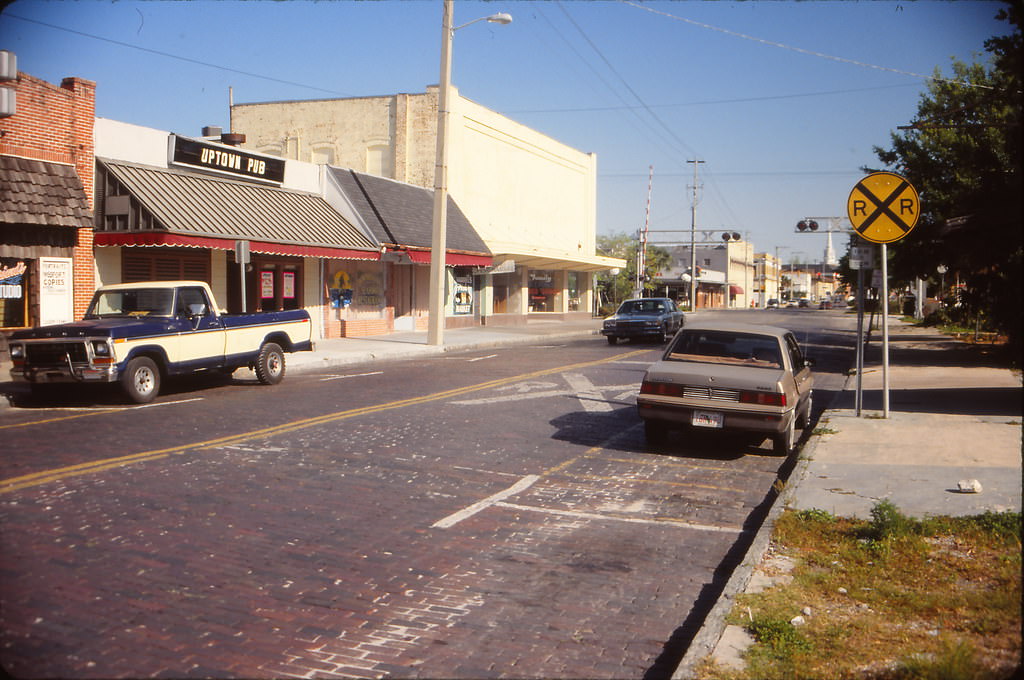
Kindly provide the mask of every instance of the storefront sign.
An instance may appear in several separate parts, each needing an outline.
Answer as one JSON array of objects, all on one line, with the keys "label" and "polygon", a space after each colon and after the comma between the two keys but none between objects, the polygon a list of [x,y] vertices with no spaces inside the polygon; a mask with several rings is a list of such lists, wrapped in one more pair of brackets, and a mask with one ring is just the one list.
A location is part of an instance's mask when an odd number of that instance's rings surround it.
[{"label": "storefront sign", "polygon": [[40,312],[40,322],[42,326],[68,323],[74,320],[73,302],[73,267],[71,258],[56,258],[44,257],[39,259],[40,275],[39,290]]},{"label": "storefront sign", "polygon": [[295,272],[283,272],[283,298],[288,299],[295,299]]},{"label": "storefront sign", "polygon": [[355,299],[354,303],[358,306],[367,307],[373,307],[377,308],[382,307],[384,302],[382,278],[380,274],[375,272],[363,272],[358,275],[355,290]]},{"label": "storefront sign", "polygon": [[472,313],[472,279],[469,277],[459,277],[455,279],[453,290],[453,313],[456,315],[467,315]]},{"label": "storefront sign", "polygon": [[20,300],[24,299],[25,293],[23,283],[23,278],[27,270],[27,265],[24,261],[18,260],[5,259],[0,262],[0,299],[9,300]]},{"label": "storefront sign", "polygon": [[210,143],[171,134],[169,144],[169,159],[171,164],[188,166],[230,175],[239,178],[250,179],[280,184],[284,181],[285,159],[256,154],[231,147]]},{"label": "storefront sign", "polygon": [[260,272],[261,298],[274,298],[274,271],[270,270],[265,270]]}]

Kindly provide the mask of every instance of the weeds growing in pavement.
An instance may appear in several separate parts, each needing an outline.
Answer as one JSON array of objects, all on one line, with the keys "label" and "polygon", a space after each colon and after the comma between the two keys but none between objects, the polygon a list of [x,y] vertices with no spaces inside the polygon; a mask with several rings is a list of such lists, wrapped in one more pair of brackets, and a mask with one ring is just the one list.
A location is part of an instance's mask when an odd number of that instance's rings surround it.
[{"label": "weeds growing in pavement", "polygon": [[[773,535],[773,550],[793,561],[792,580],[757,593],[740,595],[728,623],[745,627],[756,641],[744,655],[745,670],[735,671],[708,659],[696,670],[699,677],[717,680],[842,678],[880,680],[989,680],[1018,677],[1021,665],[1021,513],[988,513],[971,517],[936,517],[917,519],[905,516],[889,501],[875,505],[869,521],[837,517],[823,510],[786,511],[778,518]],[[804,625],[791,623],[800,615]]]}]

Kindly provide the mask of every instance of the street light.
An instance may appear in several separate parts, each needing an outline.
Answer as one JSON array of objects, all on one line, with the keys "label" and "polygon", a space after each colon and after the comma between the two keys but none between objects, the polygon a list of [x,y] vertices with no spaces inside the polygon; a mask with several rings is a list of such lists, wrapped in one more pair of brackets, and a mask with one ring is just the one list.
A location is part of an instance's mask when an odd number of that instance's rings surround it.
[{"label": "street light", "polygon": [[444,309],[446,242],[447,194],[449,99],[451,84],[451,55],[454,32],[479,21],[486,21],[503,25],[511,23],[512,17],[507,13],[499,13],[474,20],[453,28],[453,0],[444,0],[443,11],[443,30],[441,54],[436,150],[429,295],[428,324],[428,345],[442,345],[445,318]]}]

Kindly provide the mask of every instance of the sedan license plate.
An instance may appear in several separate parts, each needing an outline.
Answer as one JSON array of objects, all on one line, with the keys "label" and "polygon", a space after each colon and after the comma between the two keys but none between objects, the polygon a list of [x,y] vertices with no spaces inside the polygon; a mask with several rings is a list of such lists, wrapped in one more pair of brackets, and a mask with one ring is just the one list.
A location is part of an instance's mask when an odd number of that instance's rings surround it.
[{"label": "sedan license plate", "polygon": [[696,427],[718,428],[722,428],[724,423],[724,418],[722,413],[717,412],[695,411],[692,414],[691,424]]}]

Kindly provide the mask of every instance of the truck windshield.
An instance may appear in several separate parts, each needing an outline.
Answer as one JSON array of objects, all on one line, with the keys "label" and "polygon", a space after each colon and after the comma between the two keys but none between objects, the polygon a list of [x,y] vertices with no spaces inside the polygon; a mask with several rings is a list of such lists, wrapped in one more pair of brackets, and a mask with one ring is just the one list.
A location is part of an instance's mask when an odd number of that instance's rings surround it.
[{"label": "truck windshield", "polygon": [[98,291],[95,295],[86,316],[88,318],[121,317],[147,317],[151,316],[162,317],[172,316],[174,292],[171,288],[132,288],[134,289]]}]

